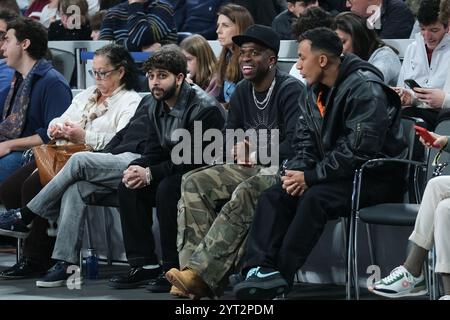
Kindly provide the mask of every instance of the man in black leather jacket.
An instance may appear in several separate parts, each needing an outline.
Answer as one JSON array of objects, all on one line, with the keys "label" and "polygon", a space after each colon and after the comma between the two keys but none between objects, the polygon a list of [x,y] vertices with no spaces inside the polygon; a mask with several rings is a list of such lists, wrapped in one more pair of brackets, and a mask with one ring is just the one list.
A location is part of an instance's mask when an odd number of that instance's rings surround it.
[{"label": "man in black leather jacket", "polygon": [[[234,291],[238,299],[272,298],[288,291],[292,285],[295,272],[302,266],[318,240],[328,220],[349,215],[351,208],[352,181],[354,172],[364,161],[374,158],[404,158],[407,150],[400,127],[400,103],[394,92],[383,84],[382,74],[377,69],[353,55],[341,56],[342,45],[335,33],[325,28],[317,28],[302,34],[299,45],[299,59],[297,67],[308,84],[307,94],[301,98],[301,109],[293,144],[295,156],[288,162],[280,183],[266,190],[259,199],[248,242],[245,270],[247,274],[246,280],[236,285]],[[362,205],[390,201],[397,202],[401,200],[404,188],[404,171],[395,167],[369,170],[363,183]]]},{"label": "man in black leather jacket", "polygon": [[[189,131],[191,137],[194,137],[194,121],[202,122],[203,132],[211,128],[222,129],[224,122],[224,111],[219,103],[197,86],[188,84],[185,80],[187,67],[185,58],[179,49],[163,49],[151,57],[144,65],[152,95],[145,98],[149,105],[148,111],[150,124],[146,148],[142,157],[132,161],[124,173],[122,181],[118,188],[119,205],[125,249],[130,268],[127,274],[110,278],[109,285],[114,288],[131,288],[140,286],[152,281],[147,289],[157,292],[167,291],[171,288],[162,279],[163,272],[179,265],[176,245],[177,231],[177,203],[180,196],[181,178],[183,174],[204,164],[194,162],[175,164],[170,153],[179,140],[174,140],[172,135],[176,129],[184,129]],[[160,229],[163,266],[161,267],[156,256],[152,227],[152,207],[156,207]],[[191,145],[191,155],[195,156]]]}]

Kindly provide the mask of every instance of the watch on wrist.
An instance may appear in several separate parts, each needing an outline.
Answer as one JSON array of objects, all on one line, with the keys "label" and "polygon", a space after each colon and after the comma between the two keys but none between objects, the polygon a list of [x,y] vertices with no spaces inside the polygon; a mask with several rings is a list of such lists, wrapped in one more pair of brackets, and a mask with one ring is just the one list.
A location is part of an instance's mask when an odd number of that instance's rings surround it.
[{"label": "watch on wrist", "polygon": [[149,167],[148,166],[145,170],[146,178],[146,184],[149,185],[150,185],[152,179],[152,175]]}]

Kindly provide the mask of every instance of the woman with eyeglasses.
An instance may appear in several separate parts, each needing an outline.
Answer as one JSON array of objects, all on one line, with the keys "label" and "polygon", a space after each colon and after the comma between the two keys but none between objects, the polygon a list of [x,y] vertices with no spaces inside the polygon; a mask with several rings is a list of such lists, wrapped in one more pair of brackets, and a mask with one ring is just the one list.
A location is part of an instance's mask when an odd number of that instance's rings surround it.
[{"label": "woman with eyeglasses", "polygon": [[[140,95],[134,90],[137,83],[137,72],[130,54],[123,46],[111,44],[97,50],[94,55],[93,62],[93,67],[90,73],[94,76],[96,84],[86,89],[73,98],[72,103],[61,116],[52,120],[49,125],[48,132],[49,137],[57,140],[60,144],[69,143],[83,143],[89,145],[96,151],[102,150],[114,136],[118,132],[126,126],[133,115],[141,99]],[[49,226],[47,220],[38,218],[34,220],[29,236],[25,242],[23,258],[16,265],[0,273],[0,278],[26,278],[35,276],[52,266],[51,259],[54,243],[54,238],[47,236],[47,230]],[[36,168],[36,163],[33,161],[12,174],[0,187],[0,200],[8,209],[20,207],[34,197],[42,188]]]},{"label": "woman with eyeglasses", "polygon": [[243,33],[249,26],[254,24],[253,18],[247,9],[242,6],[234,4],[228,4],[221,7],[218,12],[217,28],[216,32],[218,36],[218,40],[222,48],[217,67],[218,81],[220,91],[217,99],[226,107],[235,88],[237,83],[242,79],[242,74],[240,73],[238,61],[239,55],[239,47],[232,42],[232,37]]}]

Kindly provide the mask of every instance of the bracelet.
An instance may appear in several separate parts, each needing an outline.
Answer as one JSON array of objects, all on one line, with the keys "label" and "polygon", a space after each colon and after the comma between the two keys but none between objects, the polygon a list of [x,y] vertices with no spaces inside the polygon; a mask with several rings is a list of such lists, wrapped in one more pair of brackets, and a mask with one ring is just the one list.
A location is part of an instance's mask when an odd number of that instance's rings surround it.
[{"label": "bracelet", "polygon": [[149,167],[148,166],[145,170],[146,178],[146,185],[150,185],[150,183],[152,179],[152,175]]}]

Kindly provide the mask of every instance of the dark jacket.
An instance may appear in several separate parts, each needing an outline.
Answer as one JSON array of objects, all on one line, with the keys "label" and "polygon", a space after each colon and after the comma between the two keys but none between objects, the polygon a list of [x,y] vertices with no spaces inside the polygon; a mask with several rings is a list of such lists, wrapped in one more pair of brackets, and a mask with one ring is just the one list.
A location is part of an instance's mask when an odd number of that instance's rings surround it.
[{"label": "dark jacket", "polygon": [[173,9],[171,5],[163,1],[157,0],[150,0],[143,3],[135,3],[129,4],[128,1],[119,4],[109,9],[104,17],[101,28],[99,40],[111,40],[123,45],[130,51],[141,51],[143,47],[149,46],[159,42],[162,45],[177,42],[177,33],[176,26],[173,14]]},{"label": "dark jacket", "polygon": [[381,39],[409,39],[414,23],[414,18],[412,13],[408,7],[403,0],[383,0],[381,11],[381,29],[376,31]]},{"label": "dark jacket", "polygon": [[49,25],[48,34],[48,41],[68,41],[87,40],[91,40],[91,33],[92,31],[89,23],[83,24],[78,28],[71,29],[65,28],[60,20],[53,22]]},{"label": "dark jacket", "polygon": [[190,32],[195,34],[199,34],[209,40],[214,40],[217,38],[216,29],[217,16],[216,14],[220,7],[228,3],[230,0],[185,0],[173,1],[168,2],[177,2],[173,5],[175,9],[175,18],[177,22],[177,26],[178,32]]},{"label": "dark jacket", "polygon": [[[178,165],[174,164],[171,159],[171,152],[174,147],[181,140],[172,140],[172,134],[175,129],[185,129],[189,131],[191,138],[191,148],[193,146],[194,140],[194,121],[202,121],[202,133],[210,128],[221,129],[225,122],[225,113],[223,108],[215,99],[211,97],[198,86],[184,83],[175,106],[168,112],[164,107],[163,102],[158,102],[150,95],[144,98],[141,103],[148,105],[147,113],[149,122],[148,126],[146,147],[142,157],[133,161],[130,165],[138,165],[144,167],[149,167],[154,181],[159,181],[166,177],[176,173],[181,173],[189,171],[204,164],[195,164],[192,159],[188,164],[183,163]],[[192,158],[194,157],[193,148],[191,150]]]},{"label": "dark jacket", "polygon": [[[288,162],[288,169],[304,170],[306,185],[311,186],[315,184],[339,180],[352,179],[355,170],[365,161],[374,158],[405,158],[407,150],[400,125],[401,110],[400,101],[397,94],[383,83],[381,72],[370,64],[351,54],[344,56],[334,87],[328,89],[321,84],[308,87],[307,93],[302,99],[294,143],[294,149],[296,156]],[[403,171],[399,172],[390,166],[379,169],[377,179],[403,177]],[[322,89],[326,98],[322,100],[325,105],[325,113],[322,119],[316,104],[318,91]]]},{"label": "dark jacket", "polygon": [[281,13],[275,17],[272,23],[272,29],[274,29],[279,35],[281,40],[296,40],[294,33],[293,35],[292,26],[293,23],[297,18],[293,13],[288,10],[286,10]]},{"label": "dark jacket", "polygon": [[279,4],[277,0],[233,0],[230,2],[246,7],[251,14],[254,20],[255,24],[260,24],[270,26],[272,22],[276,15],[282,11],[282,9]]}]

